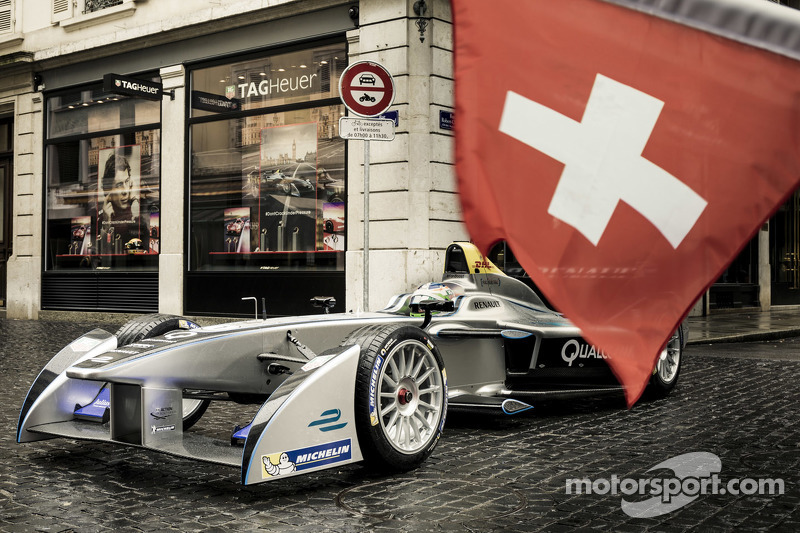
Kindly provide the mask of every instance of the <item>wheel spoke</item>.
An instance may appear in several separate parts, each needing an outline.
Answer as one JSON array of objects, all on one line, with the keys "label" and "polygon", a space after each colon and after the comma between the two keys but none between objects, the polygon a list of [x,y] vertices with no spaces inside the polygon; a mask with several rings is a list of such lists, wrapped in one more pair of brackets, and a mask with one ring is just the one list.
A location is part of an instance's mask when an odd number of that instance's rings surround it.
[{"label": "wheel spoke", "polygon": [[419,392],[420,396],[426,394],[432,394],[441,391],[441,386],[436,385],[425,389],[420,389]]},{"label": "wheel spoke", "polygon": [[383,381],[387,383],[393,391],[396,390],[398,384],[387,374],[384,374],[383,379]]},{"label": "wheel spoke", "polygon": [[389,364],[391,368],[392,372],[393,377],[394,375],[399,381],[399,379],[402,375],[399,370],[394,360],[394,358],[390,358],[389,360]]},{"label": "wheel spoke", "polygon": [[406,449],[409,449],[411,444],[411,425],[408,417],[403,417],[402,421],[405,428],[405,438],[404,443]]},{"label": "wheel spoke", "polygon": [[399,379],[406,375],[406,364],[405,349],[398,353],[399,362],[397,378]]},{"label": "wheel spoke", "polygon": [[390,433],[394,430],[396,433],[397,429],[397,422],[399,415],[398,411],[394,410],[391,414],[390,420],[385,424],[386,430]]},{"label": "wheel spoke", "polygon": [[422,375],[417,378],[417,382],[420,383],[424,383],[431,375],[435,370],[435,368],[433,367],[429,367]]},{"label": "wheel spoke", "polygon": [[418,376],[421,369],[425,361],[424,356],[419,358],[419,361],[413,369],[410,374],[413,377],[419,382],[421,380]]},{"label": "wheel spoke", "polygon": [[402,446],[403,417],[398,415],[395,423],[392,427],[393,431],[389,434],[389,438],[398,446]]},{"label": "wheel spoke", "polygon": [[426,430],[430,430],[432,428],[431,427],[428,423],[428,422],[422,414],[418,412],[414,412],[414,416],[422,425]]},{"label": "wheel spoke", "polygon": [[389,413],[394,411],[397,407],[397,402],[390,402],[392,403],[388,404],[381,409],[381,414],[384,415],[389,414]]},{"label": "wheel spoke", "polygon": [[416,417],[408,417],[408,425],[413,431],[414,440],[419,443],[422,442],[422,435],[416,422]]},{"label": "wheel spoke", "polygon": [[419,403],[419,405],[430,410],[436,410],[436,408],[432,405],[427,403],[420,400]]}]

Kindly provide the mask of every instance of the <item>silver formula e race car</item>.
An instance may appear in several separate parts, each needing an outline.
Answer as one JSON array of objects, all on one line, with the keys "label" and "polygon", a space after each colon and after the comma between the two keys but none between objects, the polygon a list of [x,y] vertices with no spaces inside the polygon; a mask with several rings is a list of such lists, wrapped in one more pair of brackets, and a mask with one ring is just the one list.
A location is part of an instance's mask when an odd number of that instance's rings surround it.
[{"label": "silver formula e race car", "polygon": [[[241,468],[241,482],[252,484],[363,460],[398,471],[416,467],[430,455],[440,438],[448,409],[466,409],[478,412],[512,414],[530,409],[539,397],[593,393],[620,388],[605,361],[607,355],[582,339],[580,331],[561,315],[547,308],[527,285],[502,273],[469,243],[454,243],[447,249],[444,281],[425,285],[413,293],[397,295],[381,312],[330,314],[252,320],[202,327],[184,318],[167,315],[149,315],[130,321],[114,334],[96,328],[64,348],[40,372],[22,405],[16,439],[21,443],[57,437],[113,442]],[[242,427],[233,425],[222,440],[191,429],[215,399],[253,405],[254,416]],[[677,381],[687,332],[681,327],[668,343],[656,365],[649,388],[652,394],[667,395]],[[327,311],[332,305],[332,298],[316,298],[316,303]]]}]

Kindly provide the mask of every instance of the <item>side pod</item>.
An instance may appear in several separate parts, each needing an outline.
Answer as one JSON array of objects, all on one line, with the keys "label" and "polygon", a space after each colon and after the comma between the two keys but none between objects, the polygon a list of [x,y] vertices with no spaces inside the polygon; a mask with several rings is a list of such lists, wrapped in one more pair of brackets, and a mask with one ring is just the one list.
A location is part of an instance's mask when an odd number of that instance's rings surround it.
[{"label": "side pod", "polygon": [[50,435],[28,432],[27,428],[48,423],[72,420],[76,404],[85,405],[94,398],[102,387],[104,383],[76,380],[66,377],[65,370],[78,362],[117,348],[117,340],[115,336],[101,329],[95,329],[72,342],[52,358],[36,378],[28,393],[21,409],[17,430],[17,442],[28,442],[52,438]]},{"label": "side pod", "polygon": [[242,460],[242,483],[248,485],[333,467],[362,460],[362,453],[356,435],[354,404],[354,385],[361,350],[357,345],[323,352],[289,377],[262,406],[254,418],[244,448]]}]

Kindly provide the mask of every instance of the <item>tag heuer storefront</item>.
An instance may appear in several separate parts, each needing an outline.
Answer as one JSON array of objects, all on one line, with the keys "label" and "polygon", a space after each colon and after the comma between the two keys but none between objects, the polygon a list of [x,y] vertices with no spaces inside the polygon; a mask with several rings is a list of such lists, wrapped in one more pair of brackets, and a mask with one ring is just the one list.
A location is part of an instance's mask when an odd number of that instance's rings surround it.
[{"label": "tag heuer storefront", "polygon": [[[43,72],[47,91],[43,93],[45,181],[42,292],[43,310],[142,312],[164,311],[165,294],[180,296],[183,315],[248,316],[254,312],[253,297],[266,300],[269,315],[309,313],[309,298],[320,295],[337,297],[337,311],[344,308],[345,205],[347,180],[344,141],[338,135],[338,119],[345,113],[338,94],[339,75],[348,63],[345,32],[354,26],[344,8],[325,10],[197,38]],[[285,41],[287,25],[303,29],[308,35]]]}]

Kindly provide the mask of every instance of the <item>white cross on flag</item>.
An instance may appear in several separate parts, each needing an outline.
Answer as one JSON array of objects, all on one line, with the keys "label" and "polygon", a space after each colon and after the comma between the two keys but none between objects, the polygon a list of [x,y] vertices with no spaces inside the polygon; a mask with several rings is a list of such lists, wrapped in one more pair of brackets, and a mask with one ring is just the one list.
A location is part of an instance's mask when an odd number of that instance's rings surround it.
[{"label": "white cross on flag", "polygon": [[[554,305],[583,330],[585,337],[606,352],[631,406],[641,395],[663,346],[697,300],[798,185],[800,178],[800,66],[798,53],[741,31],[766,32],[769,41],[800,36],[800,12],[765,2],[722,2],[711,0],[684,0],[671,14],[645,5],[647,0],[596,0],[544,1],[494,0],[490,7],[475,1],[453,1],[456,101],[456,166],[464,218],[472,238],[485,253],[498,240],[506,240],[532,279]],[[693,19],[695,11],[708,20]]]}]

